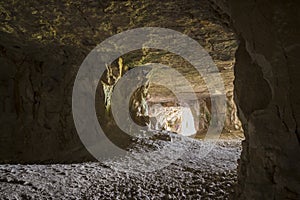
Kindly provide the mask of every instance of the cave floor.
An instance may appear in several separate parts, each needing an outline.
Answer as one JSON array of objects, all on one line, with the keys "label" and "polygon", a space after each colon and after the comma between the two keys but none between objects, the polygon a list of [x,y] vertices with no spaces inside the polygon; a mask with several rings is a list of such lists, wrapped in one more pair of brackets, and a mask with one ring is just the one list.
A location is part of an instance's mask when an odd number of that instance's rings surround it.
[{"label": "cave floor", "polygon": [[[205,156],[202,159],[197,149],[205,148],[211,145],[211,141],[197,140],[180,136],[176,136],[180,140],[139,140],[131,152],[137,152],[137,150],[143,146],[149,148],[170,144],[176,149],[188,146],[185,152],[168,166],[151,172],[143,172],[143,169],[139,170],[130,170],[128,162],[132,163],[132,158],[127,158],[120,161],[94,162],[75,164],[26,165],[12,165],[10,164],[0,165],[0,193],[1,199],[163,199],[229,199],[234,187],[237,177],[236,176],[237,161],[240,155],[241,149],[241,139],[221,139],[217,141],[213,149]],[[135,153],[134,158],[140,162],[146,162],[146,158]],[[159,156],[151,159],[156,163],[160,163],[161,156]],[[169,155],[174,154],[174,150],[170,150]],[[165,151],[163,156],[169,156]]]}]

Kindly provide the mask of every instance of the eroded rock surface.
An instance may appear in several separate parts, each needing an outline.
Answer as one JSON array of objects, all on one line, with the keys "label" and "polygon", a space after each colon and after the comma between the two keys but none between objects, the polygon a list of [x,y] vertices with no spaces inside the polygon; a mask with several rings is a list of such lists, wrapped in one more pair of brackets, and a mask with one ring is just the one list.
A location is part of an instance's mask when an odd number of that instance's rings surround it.
[{"label": "eroded rock surface", "polygon": [[299,138],[300,108],[300,71],[299,67],[300,39],[299,34],[300,30],[299,3],[292,1],[274,1],[230,0],[232,22],[240,38],[240,44],[236,54],[235,77],[235,99],[238,106],[239,115],[245,131],[246,139],[243,143],[243,150],[239,167],[239,184],[237,194],[237,199],[300,199],[300,142]]}]

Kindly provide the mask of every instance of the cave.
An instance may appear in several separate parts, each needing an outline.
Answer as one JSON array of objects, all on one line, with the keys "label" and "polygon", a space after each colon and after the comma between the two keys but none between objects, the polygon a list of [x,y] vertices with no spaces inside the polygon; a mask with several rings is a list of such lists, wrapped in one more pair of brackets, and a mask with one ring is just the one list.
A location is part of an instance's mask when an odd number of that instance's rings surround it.
[{"label": "cave", "polygon": [[[0,92],[0,134],[0,197],[6,199],[191,199],[300,199],[300,135],[299,131],[300,115],[300,72],[298,68],[300,47],[300,28],[299,3],[295,1],[214,0],[160,1],[84,1],[70,0],[41,2],[35,1],[0,1]],[[183,51],[165,51],[163,47],[173,44],[171,34],[165,36],[166,43],[155,49],[155,42],[143,45],[147,47],[124,53],[122,44],[105,43],[111,45],[107,52],[115,48],[124,54],[115,53],[109,65],[91,62],[88,58],[93,57],[107,38],[145,27],[147,31],[151,28],[163,28],[167,33],[182,34],[190,38],[206,50],[203,57],[217,66],[207,74],[219,74],[225,86],[221,92],[211,94],[205,78],[190,64],[198,61],[177,55]],[[180,79],[171,71],[163,73],[164,67],[157,71],[150,67],[158,63],[178,71],[189,83],[195,95],[185,99],[185,87],[178,94],[169,87],[153,83],[164,80],[171,85],[181,85]],[[92,72],[91,79],[84,76],[77,82],[83,64],[89,65],[101,65],[104,74]],[[120,126],[116,113],[121,114],[123,109],[129,111],[129,119],[140,126],[128,126],[129,121]],[[126,98],[122,96],[128,86],[134,85],[132,79],[143,84],[133,90],[126,103],[114,100]],[[82,104],[84,113],[93,113],[77,119],[73,109]],[[103,161],[92,153],[100,151],[112,159]],[[103,141],[96,141],[100,125],[105,133]],[[118,151],[110,151],[111,145],[119,148],[121,157],[113,157]],[[78,93],[73,87],[77,84],[82,88]],[[97,126],[90,126],[89,121],[97,121]],[[136,127],[144,127],[137,136]],[[91,132],[96,133],[92,138],[85,137]],[[131,40],[133,46],[141,41]],[[219,108],[219,101],[226,109]],[[224,117],[213,120],[215,115]],[[135,74],[127,75],[136,70]],[[78,124],[84,125],[79,129]]]}]

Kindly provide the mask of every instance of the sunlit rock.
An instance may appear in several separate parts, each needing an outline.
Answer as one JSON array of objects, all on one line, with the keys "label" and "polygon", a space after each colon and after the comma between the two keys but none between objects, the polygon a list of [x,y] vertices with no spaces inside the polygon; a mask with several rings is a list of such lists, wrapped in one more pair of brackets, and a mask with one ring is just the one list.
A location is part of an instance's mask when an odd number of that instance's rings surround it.
[{"label": "sunlit rock", "polygon": [[196,134],[197,131],[195,127],[195,120],[190,108],[177,106],[165,107],[160,104],[154,104],[154,105],[150,107],[149,112],[150,121],[149,125],[148,125],[151,130],[165,130],[188,136]]}]

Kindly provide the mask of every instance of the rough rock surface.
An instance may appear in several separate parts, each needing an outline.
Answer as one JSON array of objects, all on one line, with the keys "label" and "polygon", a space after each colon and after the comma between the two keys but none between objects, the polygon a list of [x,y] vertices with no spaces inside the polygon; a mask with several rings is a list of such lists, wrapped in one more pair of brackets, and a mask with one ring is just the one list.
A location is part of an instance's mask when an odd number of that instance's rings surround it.
[{"label": "rough rock surface", "polygon": [[243,143],[243,149],[239,167],[237,199],[300,199],[300,128],[300,71],[299,67],[300,41],[300,31],[299,2],[293,1],[276,1],[230,0],[231,16],[235,28],[240,37],[240,44],[236,54],[235,77],[235,100],[238,106],[238,112],[243,125],[246,139]]},{"label": "rough rock surface", "polygon": [[[124,167],[127,163],[123,160],[120,162],[112,162],[108,161],[103,164],[94,162],[78,164],[26,165],[0,165],[0,193],[1,199],[208,199],[212,200],[219,199],[229,199],[235,185],[237,176],[236,171],[238,157],[239,158],[241,149],[240,140],[225,140],[219,141],[215,147],[206,157],[202,158],[198,151],[205,146],[209,146],[209,142],[205,142],[188,138],[182,138],[180,145],[189,147],[188,151],[170,165],[162,169],[151,172],[135,171],[128,169],[124,171]],[[173,143],[170,141],[158,139],[151,142],[148,140],[140,140],[132,152],[137,152],[145,147],[152,148],[162,147],[167,143]],[[141,164],[149,158],[143,157],[138,157]],[[156,164],[161,162],[160,158],[154,157]],[[174,156],[174,152],[170,151],[166,156]],[[178,143],[174,143],[174,148],[180,146]],[[132,162],[133,158],[129,158],[128,162]]]}]

